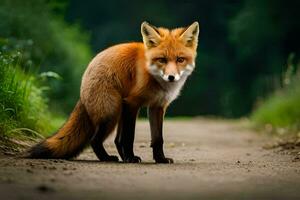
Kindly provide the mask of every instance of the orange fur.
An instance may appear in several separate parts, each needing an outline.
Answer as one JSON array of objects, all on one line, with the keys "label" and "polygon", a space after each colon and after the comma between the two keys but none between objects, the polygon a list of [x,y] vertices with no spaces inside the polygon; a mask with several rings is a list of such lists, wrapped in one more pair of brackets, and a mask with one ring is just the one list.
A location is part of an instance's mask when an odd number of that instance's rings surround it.
[{"label": "orange fur", "polygon": [[[190,74],[182,75],[183,79],[175,83],[164,82],[161,76],[175,75],[179,77],[183,74],[188,66],[194,66],[197,44],[198,32],[198,25],[197,23],[187,28],[180,28],[172,30],[161,28],[155,28],[144,22],[142,28],[142,32],[144,43],[129,43],[116,45],[101,52],[90,62],[83,76],[81,85],[80,96],[80,100],[66,124],[59,130],[57,134],[47,139],[43,144],[51,153],[51,157],[70,157],[77,154],[69,153],[82,149],[83,145],[87,143],[103,121],[109,121],[109,130],[104,138],[105,139],[115,127],[119,119],[122,108],[122,103],[126,103],[135,109],[144,106],[159,106],[165,109],[177,96],[186,78]],[[150,70],[151,66],[163,74],[155,76]],[[167,62],[162,62],[164,58]],[[91,128],[86,128],[87,124]]]}]

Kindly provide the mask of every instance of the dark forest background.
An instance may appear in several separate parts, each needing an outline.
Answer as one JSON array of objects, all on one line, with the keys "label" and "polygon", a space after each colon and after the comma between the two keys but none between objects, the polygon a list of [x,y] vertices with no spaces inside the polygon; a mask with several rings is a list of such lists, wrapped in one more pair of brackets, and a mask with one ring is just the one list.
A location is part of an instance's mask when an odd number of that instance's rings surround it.
[{"label": "dark forest background", "polygon": [[[115,0],[106,1],[96,0],[1,0],[0,7],[0,39],[1,51],[5,53],[21,52],[20,65],[25,72],[43,73],[46,80],[41,85],[48,88],[44,91],[49,98],[50,108],[56,112],[68,114],[72,109],[78,99],[81,76],[90,59],[98,52],[112,45],[124,42],[141,41],[140,25],[143,21],[147,21],[157,26],[172,28],[188,25],[195,21],[200,21],[200,36],[196,70],[187,83],[180,98],[174,102],[168,111],[167,116],[185,116],[210,115],[234,118],[248,115],[270,94],[282,85],[282,76],[287,70],[287,61],[289,57],[295,62],[299,60],[300,46],[300,28],[299,24],[300,14],[300,1],[292,0],[220,0],[216,1],[188,0],[119,1]],[[294,65],[291,73],[296,73],[298,65]]]},{"label": "dark forest background", "polygon": [[111,0],[106,2],[94,0],[83,1],[79,0],[72,0],[66,8],[66,21],[81,24],[84,29],[89,31],[91,38],[90,42],[93,52],[98,52],[107,47],[122,42],[141,41],[140,31],[140,23],[145,20],[158,26],[171,27],[186,26],[195,21],[200,21],[200,43],[198,51],[197,69],[183,91],[180,99],[176,101],[168,111],[168,115],[220,115],[228,117],[237,117],[245,115],[251,111],[259,99],[269,94],[275,88],[277,78],[286,70],[284,67],[289,54],[294,53],[299,57],[300,31],[299,21],[300,17],[300,2],[288,0],[244,0],[194,1],[190,0],[174,1],[169,0],[161,1],[123,1]]}]

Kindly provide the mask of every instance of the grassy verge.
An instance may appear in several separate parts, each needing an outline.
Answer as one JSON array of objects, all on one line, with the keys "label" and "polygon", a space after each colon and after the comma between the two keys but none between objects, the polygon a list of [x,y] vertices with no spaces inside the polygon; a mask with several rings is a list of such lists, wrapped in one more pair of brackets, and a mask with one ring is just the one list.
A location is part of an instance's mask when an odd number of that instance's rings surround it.
[{"label": "grassy verge", "polygon": [[277,91],[264,101],[260,107],[253,113],[251,118],[254,123],[260,128],[264,128],[268,132],[280,135],[297,135],[300,137],[300,86],[299,84],[300,80],[300,61],[297,66],[290,61],[289,60],[286,74],[283,77],[282,84],[283,86],[277,90]]},{"label": "grassy verge", "polygon": [[21,54],[18,52],[4,54],[0,52],[0,138],[3,145],[6,142],[17,139],[40,137],[47,135],[56,129],[59,123],[57,120],[52,120],[54,115],[50,113],[47,104],[47,99],[44,94],[44,92],[47,88],[42,84],[40,75],[21,68],[20,60]]},{"label": "grassy verge", "polygon": [[260,126],[264,126],[268,131],[277,133],[281,134],[288,133],[297,133],[300,129],[300,86],[294,89],[287,92],[281,92],[267,99],[263,106],[258,109],[252,116],[253,121]]}]

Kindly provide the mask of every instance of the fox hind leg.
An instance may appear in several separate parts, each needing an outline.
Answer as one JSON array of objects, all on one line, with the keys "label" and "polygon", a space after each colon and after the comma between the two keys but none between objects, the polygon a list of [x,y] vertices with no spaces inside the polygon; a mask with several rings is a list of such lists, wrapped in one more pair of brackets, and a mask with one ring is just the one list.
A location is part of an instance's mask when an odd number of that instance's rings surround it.
[{"label": "fox hind leg", "polygon": [[113,155],[109,155],[106,151],[103,145],[104,140],[106,139],[113,130],[116,124],[116,119],[112,119],[114,120],[107,120],[105,121],[100,123],[96,132],[94,136],[91,141],[91,145],[94,152],[100,161],[113,162],[117,162],[119,161],[118,157]]},{"label": "fox hind leg", "polygon": [[103,92],[101,98],[94,98],[86,102],[88,104],[87,108],[93,123],[97,127],[95,133],[90,142],[93,149],[99,160],[104,161],[118,161],[118,156],[110,156],[106,151],[103,145],[104,140],[112,133],[118,121],[121,111],[122,100],[118,93],[111,88],[110,94]]}]

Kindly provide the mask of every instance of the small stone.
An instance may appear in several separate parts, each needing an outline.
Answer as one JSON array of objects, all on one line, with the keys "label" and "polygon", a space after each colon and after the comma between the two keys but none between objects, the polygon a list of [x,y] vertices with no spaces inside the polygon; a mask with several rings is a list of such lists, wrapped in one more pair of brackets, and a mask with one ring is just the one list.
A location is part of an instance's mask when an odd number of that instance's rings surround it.
[{"label": "small stone", "polygon": [[175,147],[175,143],[169,143],[167,146],[170,148],[174,148]]},{"label": "small stone", "polygon": [[51,166],[50,168],[49,166],[49,170],[56,170],[56,167],[55,166]]},{"label": "small stone", "polygon": [[295,162],[300,161],[300,157],[296,156],[297,157],[293,158],[292,162]]},{"label": "small stone", "polygon": [[41,185],[37,187],[37,191],[38,190],[41,192],[48,192],[52,190],[53,190],[53,189],[45,185]]},{"label": "small stone", "polygon": [[56,181],[53,177],[52,179],[51,177],[50,182],[55,182]]},{"label": "small stone", "polygon": [[64,175],[69,176],[73,174],[70,170],[69,172],[64,172]]}]

